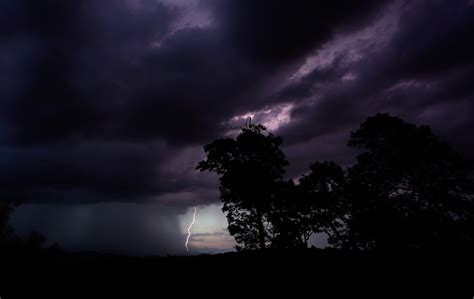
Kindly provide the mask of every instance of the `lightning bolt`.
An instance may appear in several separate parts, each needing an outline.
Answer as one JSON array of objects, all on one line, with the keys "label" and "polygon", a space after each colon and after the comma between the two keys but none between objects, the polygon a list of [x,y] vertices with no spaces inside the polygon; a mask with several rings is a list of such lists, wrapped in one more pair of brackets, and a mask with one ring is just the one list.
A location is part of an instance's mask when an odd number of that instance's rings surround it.
[{"label": "lightning bolt", "polygon": [[189,251],[188,244],[191,234],[191,229],[195,222],[197,209],[198,208],[194,207],[194,210],[192,222],[190,224],[188,228],[188,235],[186,239],[185,246],[188,253]]}]

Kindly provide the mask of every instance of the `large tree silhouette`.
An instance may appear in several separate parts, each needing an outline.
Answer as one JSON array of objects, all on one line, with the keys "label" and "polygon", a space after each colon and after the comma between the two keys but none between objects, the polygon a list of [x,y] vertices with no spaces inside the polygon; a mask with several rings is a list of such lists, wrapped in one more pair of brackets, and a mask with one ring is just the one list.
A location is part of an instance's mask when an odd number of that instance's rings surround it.
[{"label": "large tree silhouette", "polygon": [[294,248],[306,246],[307,241],[311,233],[307,224],[306,219],[301,211],[304,207],[304,203],[298,186],[291,180],[279,183],[277,192],[271,204],[271,210],[269,214],[269,219],[271,223],[271,246],[277,248]]},{"label": "large tree silhouette", "polygon": [[309,238],[315,233],[325,233],[330,237],[330,241],[337,241],[343,222],[345,216],[344,201],[343,197],[344,193],[345,177],[344,173],[341,167],[334,162],[330,161],[323,162],[315,162],[310,165],[310,172],[302,176],[297,185],[291,180],[281,184],[274,202],[273,202],[271,214],[272,232],[272,245],[275,247],[282,247],[286,248],[297,247],[308,247]]},{"label": "large tree silhouette", "polygon": [[220,188],[220,196],[223,203],[223,210],[226,214],[229,225],[228,227],[230,234],[234,236],[237,243],[245,248],[265,248],[270,241],[270,232],[269,213],[271,209],[271,203],[274,199],[288,163],[283,152],[279,148],[282,142],[281,138],[266,132],[265,126],[260,125],[250,125],[242,129],[241,133],[235,138],[227,138],[219,139],[203,147],[208,157],[197,165],[196,169],[203,171],[211,171],[219,174]]},{"label": "large tree silhouette", "polygon": [[310,171],[301,177],[297,185],[293,180],[283,181],[283,174],[288,163],[280,147],[282,139],[268,133],[262,125],[252,125],[243,129],[236,138],[219,139],[204,147],[207,157],[195,167],[202,171],[211,171],[219,174],[221,198],[228,221],[230,234],[234,236],[239,245],[247,249],[264,248],[269,245],[280,248],[306,247],[310,236],[315,233],[326,233],[329,237],[329,243],[336,246],[354,249],[370,249],[393,250],[413,248],[468,248],[473,245],[474,212],[472,166],[432,133],[429,127],[410,124],[388,114],[377,114],[364,121],[356,131],[352,132],[348,145],[362,151],[357,157],[357,163],[344,172],[340,166],[333,162],[315,162],[310,165]]},{"label": "large tree silhouette", "polygon": [[307,237],[306,242],[308,241],[310,235],[314,233],[326,233],[329,237],[330,244],[337,242],[342,225],[345,218],[345,203],[344,199],[345,177],[344,172],[340,166],[332,161],[325,161],[323,162],[315,162],[310,165],[310,172],[302,177],[299,181],[300,194],[302,203],[300,210],[300,214],[304,221],[303,221]]},{"label": "large tree silhouette", "polygon": [[468,177],[471,167],[445,143],[440,141],[427,126],[418,126],[406,123],[399,118],[384,114],[377,114],[362,123],[359,129],[352,133],[348,145],[364,151],[357,156],[357,163],[348,169],[348,184],[346,195],[350,202],[348,229],[342,241],[352,248],[381,249],[432,248],[472,245],[473,206],[472,195],[472,181]]}]

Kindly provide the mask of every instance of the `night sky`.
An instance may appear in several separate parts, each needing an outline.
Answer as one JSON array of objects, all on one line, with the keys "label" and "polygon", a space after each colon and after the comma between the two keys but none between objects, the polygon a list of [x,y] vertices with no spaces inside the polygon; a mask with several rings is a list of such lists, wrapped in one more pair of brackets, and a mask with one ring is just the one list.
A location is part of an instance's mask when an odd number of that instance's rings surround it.
[{"label": "night sky", "polygon": [[[43,0],[0,0],[0,197],[7,197],[13,194],[23,199],[12,218],[17,234],[25,234],[34,228],[65,249],[104,251],[129,254],[185,254],[184,241],[194,205],[199,208],[190,247],[192,253],[230,251],[235,244],[226,230],[227,223],[220,209],[217,176],[193,170],[198,161],[204,158],[203,145],[223,136],[232,136],[252,116],[252,122],[265,124],[270,131],[283,137],[283,149],[290,163],[286,177],[295,178],[306,172],[311,161],[331,159],[346,167],[353,163],[356,152],[346,147],[349,135],[365,118],[378,112],[389,112],[413,123],[430,125],[434,131],[466,157],[474,158],[474,0],[386,1],[181,0]],[[311,243],[324,247],[324,236],[316,236]]]}]

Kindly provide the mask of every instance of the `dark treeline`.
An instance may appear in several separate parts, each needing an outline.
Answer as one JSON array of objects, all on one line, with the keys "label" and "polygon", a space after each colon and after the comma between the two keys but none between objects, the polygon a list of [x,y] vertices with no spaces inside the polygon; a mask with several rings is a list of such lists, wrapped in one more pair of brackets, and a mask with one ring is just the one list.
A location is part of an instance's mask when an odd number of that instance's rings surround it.
[{"label": "dark treeline", "polygon": [[220,183],[220,195],[229,224],[228,229],[238,244],[237,249],[290,248],[307,247],[310,236],[315,233],[326,233],[330,246],[353,250],[376,250],[380,251],[416,249],[468,249],[473,247],[474,208],[473,193],[472,164],[464,159],[432,133],[428,126],[416,126],[388,114],[378,114],[368,118],[351,134],[347,145],[359,150],[356,163],[346,169],[331,161],[314,161],[309,167],[309,171],[301,176],[298,181],[284,179],[285,168],[289,163],[280,148],[283,139],[270,133],[261,125],[245,126],[237,137],[219,139],[203,147],[208,157],[197,165],[196,169],[218,173]]},{"label": "dark treeline", "polygon": [[10,216],[14,210],[22,201],[14,196],[10,196],[7,201],[0,201],[0,264],[19,258],[24,259],[24,262],[34,261],[40,258],[50,258],[56,255],[59,251],[59,246],[57,243],[47,244],[47,240],[43,235],[36,231],[32,231],[25,237],[20,237],[15,234],[13,227],[9,224]]}]

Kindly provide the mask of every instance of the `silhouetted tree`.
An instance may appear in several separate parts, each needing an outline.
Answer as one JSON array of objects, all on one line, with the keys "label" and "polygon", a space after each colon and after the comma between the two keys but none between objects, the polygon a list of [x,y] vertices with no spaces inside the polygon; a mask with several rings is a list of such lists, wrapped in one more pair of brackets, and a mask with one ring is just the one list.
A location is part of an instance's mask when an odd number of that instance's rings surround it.
[{"label": "silhouetted tree", "polygon": [[465,245],[472,242],[473,234],[472,230],[473,218],[472,181],[468,177],[471,167],[445,143],[432,133],[429,127],[410,124],[388,114],[377,114],[362,123],[359,129],[352,133],[348,145],[364,151],[357,156],[357,163],[348,169],[348,178],[346,195],[350,203],[349,218],[347,222],[347,232],[341,240],[347,247],[372,249],[419,248]]},{"label": "silhouetted tree", "polygon": [[52,257],[57,254],[59,247],[57,244],[49,248],[45,248],[46,238],[38,232],[32,231],[26,238],[22,238],[14,234],[14,230],[9,223],[10,217],[14,210],[21,203],[21,197],[16,194],[9,194],[8,199],[6,200],[0,201],[0,263],[8,261],[23,260],[21,261],[38,260],[45,253]]},{"label": "silhouetted tree", "polygon": [[337,236],[342,227],[343,222],[345,216],[343,199],[345,180],[344,172],[340,166],[333,162],[324,161],[326,162],[315,162],[310,165],[310,172],[302,177],[296,186],[292,180],[281,184],[272,206],[271,216],[272,232],[272,245],[275,247],[289,248],[294,247],[308,247],[309,238],[315,233],[325,233],[330,236],[330,240],[338,240]]},{"label": "silhouetted tree", "polygon": [[13,228],[9,225],[9,221],[10,215],[13,211],[17,204],[15,201],[14,201],[8,200],[10,201],[0,201],[0,243],[4,242],[10,238],[13,232]]},{"label": "silhouetted tree", "polygon": [[302,218],[305,245],[313,233],[326,233],[329,237],[330,244],[338,241],[339,232],[345,219],[344,198],[345,176],[344,172],[341,167],[334,162],[329,161],[323,162],[315,162],[310,165],[310,172],[302,177],[299,182],[301,200],[300,214]]},{"label": "silhouetted tree", "polygon": [[277,248],[287,248],[304,247],[308,238],[306,238],[307,233],[302,210],[304,208],[299,187],[291,180],[288,181],[280,183],[271,206],[271,211],[269,214],[269,218],[271,225],[271,246]]},{"label": "silhouetted tree", "polygon": [[220,196],[223,203],[223,210],[226,214],[229,224],[228,228],[231,235],[233,235],[237,243],[243,245],[244,248],[265,248],[270,241],[270,224],[268,218],[272,201],[275,197],[278,189],[277,185],[281,182],[284,172],[284,168],[288,163],[283,152],[279,148],[282,142],[281,138],[266,132],[265,126],[259,125],[250,125],[244,128],[235,139],[231,138],[218,139],[204,147],[208,159],[199,162],[196,169],[203,171],[211,171],[219,174],[220,188]]}]

